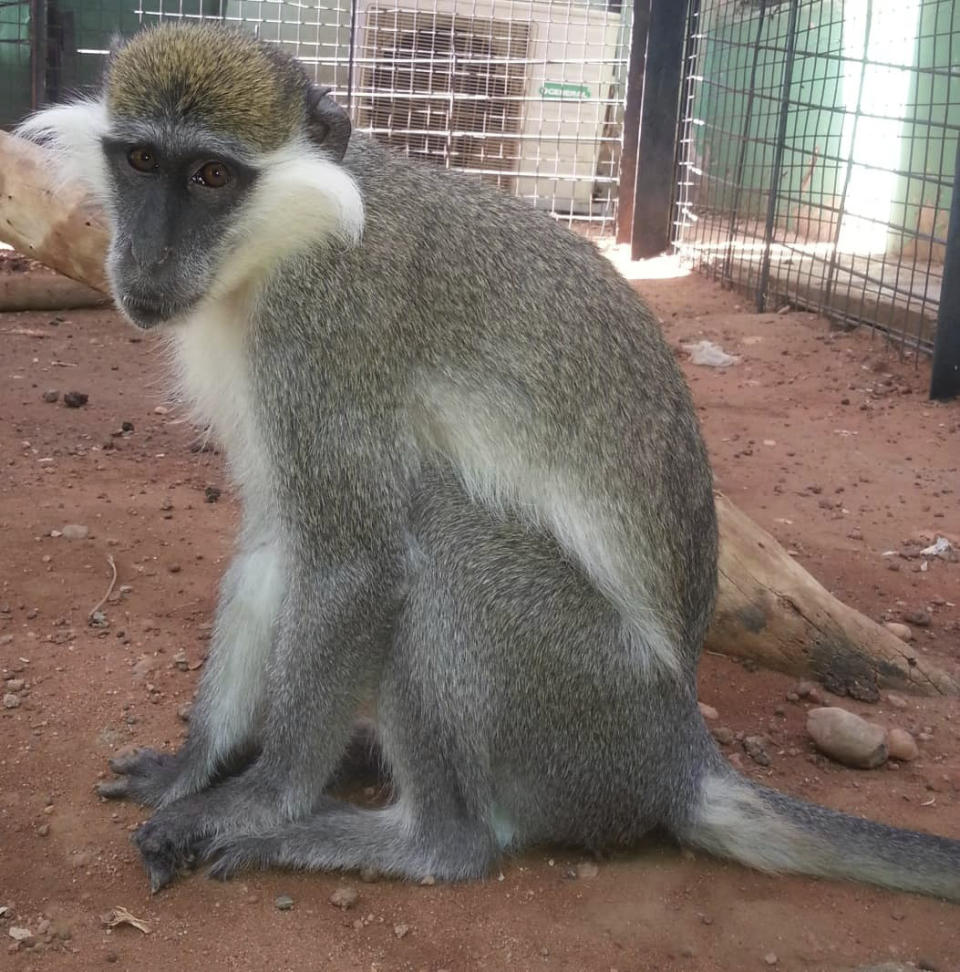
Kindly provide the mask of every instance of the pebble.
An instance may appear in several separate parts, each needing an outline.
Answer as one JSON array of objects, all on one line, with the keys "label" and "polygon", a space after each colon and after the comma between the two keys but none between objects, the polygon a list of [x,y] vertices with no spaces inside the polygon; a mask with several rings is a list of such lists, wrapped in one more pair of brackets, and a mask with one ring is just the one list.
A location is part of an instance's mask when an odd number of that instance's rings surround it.
[{"label": "pebble", "polygon": [[280,895],[275,898],[274,904],[277,909],[283,911],[292,910],[294,903],[293,898],[288,895]]},{"label": "pebble", "polygon": [[877,767],[887,760],[886,734],[884,728],[868,722],[860,717],[839,707],[820,707],[809,710],[807,720],[807,731],[821,751],[835,760],[851,767],[868,769]]},{"label": "pebble", "polygon": [[912,624],[918,627],[929,627],[932,622],[932,618],[929,612],[922,610],[918,610],[903,613],[903,620],[909,624]]},{"label": "pebble", "polygon": [[207,485],[204,490],[205,502],[210,503],[214,503],[218,501],[221,496],[221,490],[219,487],[212,485]]},{"label": "pebble", "polygon": [[49,403],[54,403],[58,401],[60,393],[55,389],[50,389],[43,392],[42,397],[43,401]]},{"label": "pebble", "polygon": [[703,702],[698,702],[698,706],[704,719],[709,720],[716,720],[719,716],[717,709]]},{"label": "pebble", "polygon": [[360,897],[359,893],[355,888],[349,887],[339,887],[331,895],[329,900],[331,904],[340,909],[345,911],[351,909],[357,905]]},{"label": "pebble", "polygon": [[78,524],[67,524],[62,528],[61,533],[63,538],[72,540],[79,539],[85,539],[89,533],[89,529],[86,525]]},{"label": "pebble", "polygon": [[735,737],[733,730],[725,726],[720,726],[711,728],[711,733],[716,741],[722,745],[729,745],[733,743]]},{"label": "pebble", "polygon": [[135,428],[134,423],[128,420],[126,421],[122,421],[121,426],[121,431],[125,433],[133,432]]},{"label": "pebble", "polygon": [[886,700],[888,704],[897,709],[906,709],[908,706],[908,701],[901,696],[891,692],[886,694]]},{"label": "pebble", "polygon": [[359,873],[360,880],[366,883],[374,883],[378,881],[380,877],[379,871],[371,867],[364,867]]},{"label": "pebble", "polygon": [[4,709],[11,709],[18,708],[21,704],[21,700],[19,696],[13,693],[7,693],[3,695],[2,704]]},{"label": "pebble", "polygon": [[911,629],[908,625],[897,622],[885,622],[884,627],[902,641],[908,642],[913,639],[913,634]]},{"label": "pebble", "polygon": [[745,738],[742,743],[744,750],[753,761],[763,766],[769,766],[772,761],[766,749],[766,740],[761,736],[753,735]]},{"label": "pebble", "polygon": [[64,394],[63,401],[66,406],[72,408],[78,408],[87,404],[89,397],[87,393],[75,391],[71,391]]},{"label": "pebble", "polygon": [[906,762],[916,759],[919,755],[919,749],[914,738],[910,732],[901,728],[894,728],[887,731],[886,743],[889,757],[895,759]]},{"label": "pebble", "polygon": [[591,879],[598,876],[599,870],[597,863],[589,862],[584,862],[578,863],[576,867],[576,876],[580,879]]},{"label": "pebble", "polygon": [[32,933],[28,928],[17,926],[10,926],[8,929],[8,933],[9,937],[18,942],[27,942],[33,937]]},{"label": "pebble", "polygon": [[779,960],[777,955],[773,952],[769,952],[764,955],[764,961],[766,965],[771,966],[777,965]]},{"label": "pebble", "polygon": [[824,701],[824,697],[819,687],[812,681],[805,680],[797,683],[792,687],[791,691],[787,693],[788,700],[792,701],[790,697],[791,693],[801,699],[805,699],[817,705],[822,705]]},{"label": "pebble", "polygon": [[395,936],[402,939],[408,935],[410,931],[410,925],[403,923],[399,923],[394,925],[393,931]]},{"label": "pebble", "polygon": [[187,723],[189,721],[193,705],[192,703],[184,703],[178,707],[177,714],[180,720]]},{"label": "pebble", "polygon": [[26,684],[24,679],[15,678],[7,681],[5,686],[9,691],[14,693],[22,691]]}]

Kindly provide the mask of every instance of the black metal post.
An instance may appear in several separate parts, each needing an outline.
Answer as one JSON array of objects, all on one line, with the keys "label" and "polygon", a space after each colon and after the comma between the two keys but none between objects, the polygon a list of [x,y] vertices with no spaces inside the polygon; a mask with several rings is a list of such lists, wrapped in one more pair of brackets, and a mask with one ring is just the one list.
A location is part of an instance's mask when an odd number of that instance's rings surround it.
[{"label": "black metal post", "polygon": [[31,88],[31,109],[35,110],[43,105],[47,100],[47,13],[45,0],[30,0],[29,13]]},{"label": "black metal post", "polygon": [[630,54],[627,78],[626,101],[624,110],[623,137],[617,207],[617,233],[616,240],[618,244],[630,242],[632,237],[636,167],[639,137],[650,10],[650,0],[634,0]]},{"label": "black metal post", "polygon": [[789,103],[794,63],[799,5],[799,0],[792,0],[789,18],[781,96],[780,112],[768,200],[768,207],[765,230],[764,250],[756,299],[757,312],[764,312],[770,273],[772,240],[779,197],[779,193],[789,116]]},{"label": "black metal post", "polygon": [[931,399],[947,399],[960,395],[960,142],[958,142],[951,208],[943,270],[943,277],[934,350],[930,395]]},{"label": "black metal post", "polygon": [[636,169],[631,248],[633,260],[658,255],[668,248],[671,238],[671,219],[676,177],[675,166],[680,92],[684,69],[685,28],[689,0],[650,0],[649,21]]},{"label": "black metal post", "polygon": [[727,239],[728,246],[724,261],[721,279],[725,281],[732,281],[732,270],[734,243],[742,198],[747,149],[750,138],[750,130],[753,120],[753,112],[755,99],[756,83],[763,37],[763,31],[766,20],[766,0],[759,0],[759,9],[750,78],[740,146],[735,173],[734,182],[735,187],[733,204],[731,209]]}]

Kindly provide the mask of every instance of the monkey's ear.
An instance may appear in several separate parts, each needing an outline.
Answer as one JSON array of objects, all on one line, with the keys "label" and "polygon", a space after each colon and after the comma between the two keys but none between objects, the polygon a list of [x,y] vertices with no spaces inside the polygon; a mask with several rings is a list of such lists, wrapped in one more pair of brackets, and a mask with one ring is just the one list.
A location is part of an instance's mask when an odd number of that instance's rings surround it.
[{"label": "monkey's ear", "polygon": [[348,113],[328,95],[331,89],[311,84],[306,95],[307,119],[307,131],[312,141],[319,146],[337,162],[341,161],[346,151],[352,129]]}]

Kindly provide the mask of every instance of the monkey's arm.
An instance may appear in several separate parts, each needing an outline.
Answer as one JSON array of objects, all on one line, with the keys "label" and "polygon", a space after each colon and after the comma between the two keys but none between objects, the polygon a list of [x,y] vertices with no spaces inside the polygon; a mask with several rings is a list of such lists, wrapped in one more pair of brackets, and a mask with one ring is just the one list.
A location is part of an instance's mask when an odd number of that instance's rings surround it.
[{"label": "monkey's arm", "polygon": [[258,718],[263,712],[267,663],[283,591],[283,565],[275,525],[265,516],[247,513],[238,551],[222,580],[211,647],[192,712],[187,742],[177,754],[158,753],[146,748],[112,761],[110,766],[121,778],[99,785],[98,792],[104,797],[132,799],[146,806],[160,806],[208,787],[216,775],[259,744]]}]

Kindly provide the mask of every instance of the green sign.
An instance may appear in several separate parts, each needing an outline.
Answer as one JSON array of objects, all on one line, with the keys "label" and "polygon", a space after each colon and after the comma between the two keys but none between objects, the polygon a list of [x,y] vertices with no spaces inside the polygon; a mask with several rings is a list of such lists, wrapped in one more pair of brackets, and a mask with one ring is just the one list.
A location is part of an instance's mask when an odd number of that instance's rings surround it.
[{"label": "green sign", "polygon": [[584,100],[591,98],[591,89],[588,85],[554,82],[545,82],[539,89],[540,96],[545,99],[568,100]]}]

